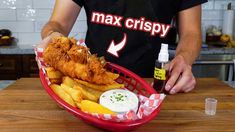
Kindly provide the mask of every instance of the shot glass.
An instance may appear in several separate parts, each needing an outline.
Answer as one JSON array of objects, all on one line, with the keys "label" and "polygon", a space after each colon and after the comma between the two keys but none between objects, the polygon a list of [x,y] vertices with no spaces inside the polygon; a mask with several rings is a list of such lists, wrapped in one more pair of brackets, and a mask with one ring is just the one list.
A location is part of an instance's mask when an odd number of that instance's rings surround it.
[{"label": "shot glass", "polygon": [[205,101],[205,114],[210,115],[215,115],[216,114],[217,104],[217,100],[214,98],[206,98]]}]

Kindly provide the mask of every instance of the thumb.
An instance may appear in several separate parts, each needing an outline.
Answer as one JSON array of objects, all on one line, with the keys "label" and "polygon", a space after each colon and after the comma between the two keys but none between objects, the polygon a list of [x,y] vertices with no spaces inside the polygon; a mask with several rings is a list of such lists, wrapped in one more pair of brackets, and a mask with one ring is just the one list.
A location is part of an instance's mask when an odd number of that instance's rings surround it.
[{"label": "thumb", "polygon": [[36,48],[40,48],[45,49],[47,46],[51,41],[52,40],[50,36],[48,36],[45,38],[40,42],[36,45]]}]

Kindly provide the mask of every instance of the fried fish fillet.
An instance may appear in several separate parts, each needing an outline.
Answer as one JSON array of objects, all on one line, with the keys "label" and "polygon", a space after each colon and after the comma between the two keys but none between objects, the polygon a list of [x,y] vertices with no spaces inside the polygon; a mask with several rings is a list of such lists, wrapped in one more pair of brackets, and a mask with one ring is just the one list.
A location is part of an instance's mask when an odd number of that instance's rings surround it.
[{"label": "fried fish fillet", "polygon": [[79,47],[76,43],[78,42],[74,39],[72,38],[60,37],[56,37],[58,38],[54,38],[52,42],[48,45],[43,54],[43,58],[45,63],[48,65],[53,67],[61,72],[65,75],[85,81],[96,84],[111,84],[115,83],[115,79],[117,79],[119,75],[117,74],[112,73],[106,70],[104,67],[106,63],[104,59],[93,54],[90,54],[89,50],[87,47],[79,45]]}]

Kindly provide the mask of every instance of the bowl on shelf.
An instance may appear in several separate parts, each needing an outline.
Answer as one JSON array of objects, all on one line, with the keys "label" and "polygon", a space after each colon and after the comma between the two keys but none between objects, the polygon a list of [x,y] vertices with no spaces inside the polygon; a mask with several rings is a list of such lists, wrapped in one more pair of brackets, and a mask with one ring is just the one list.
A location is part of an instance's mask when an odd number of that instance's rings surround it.
[{"label": "bowl on shelf", "polygon": [[12,32],[10,30],[6,29],[0,29],[0,46],[8,46],[14,44],[16,39],[13,37],[12,36]]},{"label": "bowl on shelf", "polygon": [[9,46],[13,44],[14,44],[15,40],[15,38],[13,37],[6,36],[2,36],[0,39],[0,46]]}]

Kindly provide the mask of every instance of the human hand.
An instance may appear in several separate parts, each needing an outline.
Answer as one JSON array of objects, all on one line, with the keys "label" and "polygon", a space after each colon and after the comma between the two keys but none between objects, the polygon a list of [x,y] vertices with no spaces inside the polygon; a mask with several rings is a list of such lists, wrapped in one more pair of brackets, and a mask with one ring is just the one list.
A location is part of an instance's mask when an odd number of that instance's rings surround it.
[{"label": "human hand", "polygon": [[194,75],[193,77],[192,69],[191,65],[187,64],[183,56],[181,55],[177,55],[169,64],[169,72],[170,76],[165,86],[165,90],[168,91],[169,91],[170,94],[175,94],[179,92],[188,92],[194,89],[195,85],[196,85],[196,81]]},{"label": "human hand", "polygon": [[50,42],[51,42],[53,38],[58,37],[63,37],[64,35],[58,32],[53,32],[45,38],[37,45],[36,46],[37,48],[41,48],[45,49]]}]

